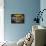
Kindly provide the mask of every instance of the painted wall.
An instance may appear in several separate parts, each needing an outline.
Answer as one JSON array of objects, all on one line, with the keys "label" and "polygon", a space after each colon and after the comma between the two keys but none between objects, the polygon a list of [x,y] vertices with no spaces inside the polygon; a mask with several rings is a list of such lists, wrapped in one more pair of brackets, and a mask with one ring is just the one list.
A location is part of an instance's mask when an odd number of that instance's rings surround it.
[{"label": "painted wall", "polygon": [[[41,20],[40,25],[46,26],[46,10],[43,12],[42,18],[43,16],[43,23]],[[46,9],[46,4],[46,0],[41,0],[40,3],[41,1],[40,6],[41,11],[44,9]]]},{"label": "painted wall", "polygon": [[[5,8],[4,11],[4,22],[5,30],[4,28],[5,34],[5,40],[10,41],[17,41],[21,38],[25,36],[29,31],[31,31],[32,24],[33,25],[37,23],[33,22],[34,17],[38,16],[35,14],[35,13],[40,10],[40,0],[4,0],[5,4],[4,2],[5,7],[3,8]],[[14,13],[23,13],[25,16],[25,23],[23,24],[11,24],[11,14]]]}]

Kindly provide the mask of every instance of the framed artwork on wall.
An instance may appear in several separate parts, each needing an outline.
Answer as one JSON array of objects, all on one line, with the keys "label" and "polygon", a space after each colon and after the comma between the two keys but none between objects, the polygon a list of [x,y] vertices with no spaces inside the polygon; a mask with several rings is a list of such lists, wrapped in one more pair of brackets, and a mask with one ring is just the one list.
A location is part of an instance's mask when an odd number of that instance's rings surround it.
[{"label": "framed artwork on wall", "polygon": [[24,23],[24,17],[25,19],[24,14],[11,14],[11,22],[12,24],[19,23],[19,24]]}]

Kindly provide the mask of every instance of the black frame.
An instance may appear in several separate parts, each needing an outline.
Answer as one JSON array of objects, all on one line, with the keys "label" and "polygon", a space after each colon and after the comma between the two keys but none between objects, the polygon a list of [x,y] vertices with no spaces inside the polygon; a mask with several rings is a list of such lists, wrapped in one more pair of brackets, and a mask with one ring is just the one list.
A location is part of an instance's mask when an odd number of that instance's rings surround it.
[{"label": "black frame", "polygon": [[19,23],[24,23],[24,17],[25,19],[24,14],[11,14],[11,23],[15,23],[13,24],[17,23],[21,24]]}]

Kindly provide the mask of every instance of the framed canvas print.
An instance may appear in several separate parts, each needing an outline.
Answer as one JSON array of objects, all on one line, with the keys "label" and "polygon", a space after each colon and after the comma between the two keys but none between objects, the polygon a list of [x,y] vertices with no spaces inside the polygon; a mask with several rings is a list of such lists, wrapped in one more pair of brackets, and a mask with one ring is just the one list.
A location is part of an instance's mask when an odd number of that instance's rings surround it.
[{"label": "framed canvas print", "polygon": [[11,14],[11,23],[24,23],[24,14]]}]

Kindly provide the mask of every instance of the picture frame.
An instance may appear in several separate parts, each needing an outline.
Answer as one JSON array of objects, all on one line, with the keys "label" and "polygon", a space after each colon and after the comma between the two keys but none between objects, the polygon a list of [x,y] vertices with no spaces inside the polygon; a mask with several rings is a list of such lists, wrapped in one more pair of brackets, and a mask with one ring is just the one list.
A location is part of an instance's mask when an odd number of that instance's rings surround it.
[{"label": "picture frame", "polygon": [[24,17],[25,19],[24,14],[11,14],[11,22],[12,24],[15,23],[13,24],[18,23],[19,24],[24,23]]}]

